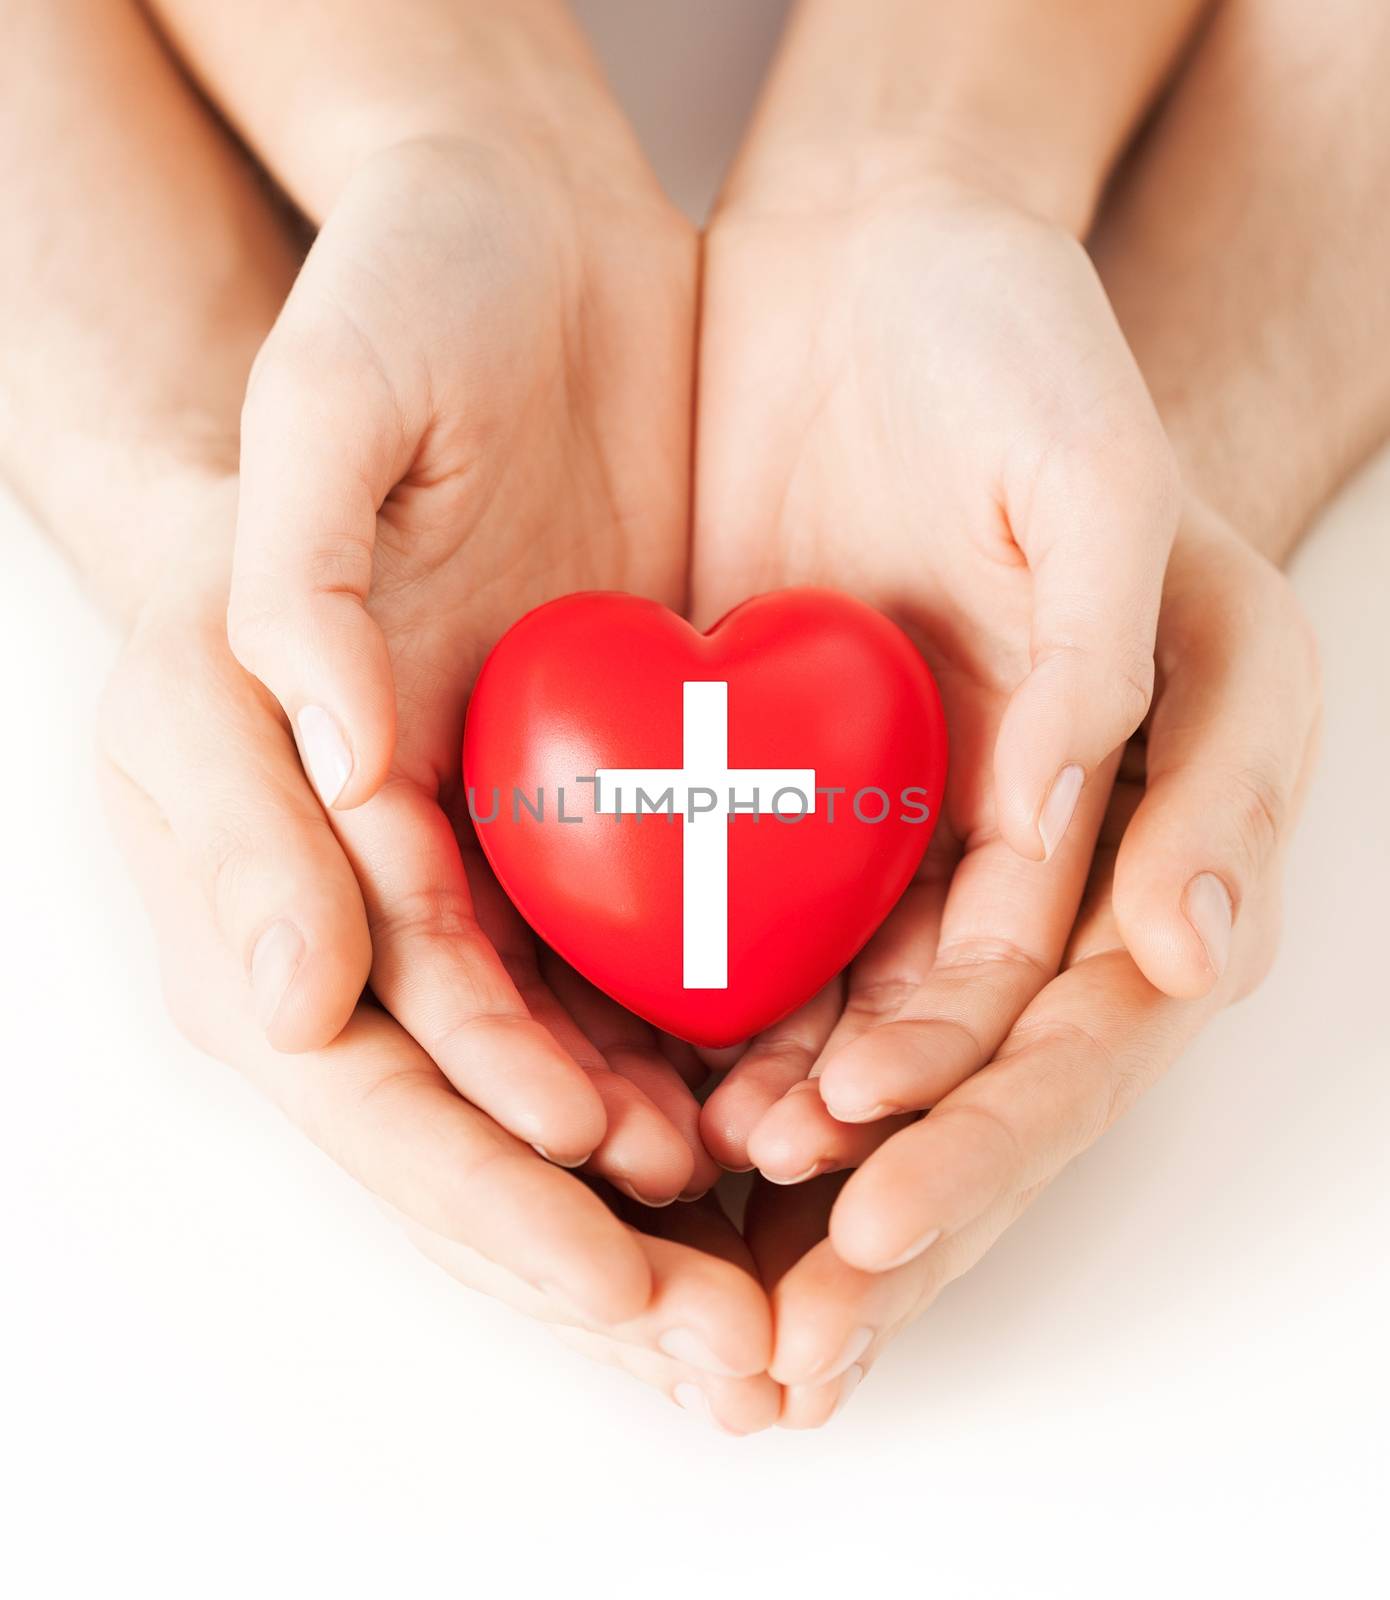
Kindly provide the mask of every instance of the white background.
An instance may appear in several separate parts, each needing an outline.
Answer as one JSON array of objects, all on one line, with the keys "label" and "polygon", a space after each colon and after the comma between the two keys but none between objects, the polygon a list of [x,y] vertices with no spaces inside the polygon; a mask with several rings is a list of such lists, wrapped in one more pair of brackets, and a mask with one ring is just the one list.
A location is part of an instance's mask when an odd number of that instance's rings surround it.
[{"label": "white background", "polygon": [[[0,1236],[3,1264],[0,1583],[16,1596],[445,1595],[576,1588],[613,1595],[873,1593],[891,1586],[948,1597],[1384,1593],[1390,1206],[1385,1187],[1390,1064],[1385,1021],[1390,780],[1390,458],[1357,483],[1303,548],[1296,580],[1325,641],[1326,754],[1292,863],[1285,951],[1264,991],[1216,1024],[1161,1086],[1045,1196],[984,1262],[883,1358],[848,1410],[827,1431],[730,1440],[449,1282],[412,1254],[366,1198],[235,1078],[185,1047],[163,1018],[150,942],[99,819],[88,763],[95,698],[114,649],[56,557],[11,505],[1,507],[0,669],[5,687],[0,1043]],[[607,20],[617,77],[679,198],[699,208],[758,72],[779,4],[659,5],[591,3]]]}]

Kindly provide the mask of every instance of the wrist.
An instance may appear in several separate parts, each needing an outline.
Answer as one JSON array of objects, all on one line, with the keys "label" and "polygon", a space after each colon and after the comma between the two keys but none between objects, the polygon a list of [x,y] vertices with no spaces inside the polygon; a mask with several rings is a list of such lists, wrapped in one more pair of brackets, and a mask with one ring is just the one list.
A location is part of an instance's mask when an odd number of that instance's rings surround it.
[{"label": "wrist", "polygon": [[[615,101],[563,0],[477,0],[445,7],[414,0],[386,27],[353,33],[334,21],[332,7],[304,7],[296,47],[311,59],[294,61],[286,51],[272,61],[244,60],[234,82],[229,67],[219,93],[236,111],[254,145],[314,222],[322,222],[342,189],[363,166],[397,150],[423,146],[509,152],[577,177],[594,170],[618,186],[655,184],[635,136]],[[210,58],[226,38],[221,29],[238,28],[237,43],[244,46],[243,30],[232,19],[197,40]]]},{"label": "wrist", "polygon": [[745,149],[719,200],[715,217],[751,213],[851,213],[884,205],[984,203],[1019,211],[1080,238],[1087,232],[1097,201],[1103,175],[1083,163],[1059,161],[1053,152],[1016,143],[1006,130],[971,124],[970,118],[942,116],[906,129],[863,125],[828,139],[823,129],[793,125],[765,132]]},{"label": "wrist", "polygon": [[84,518],[77,526],[55,529],[75,561],[83,586],[101,609],[128,634],[162,619],[208,615],[224,622],[235,527],[237,485],[235,475],[215,465],[172,465],[146,483],[138,494],[110,500],[99,527]]}]

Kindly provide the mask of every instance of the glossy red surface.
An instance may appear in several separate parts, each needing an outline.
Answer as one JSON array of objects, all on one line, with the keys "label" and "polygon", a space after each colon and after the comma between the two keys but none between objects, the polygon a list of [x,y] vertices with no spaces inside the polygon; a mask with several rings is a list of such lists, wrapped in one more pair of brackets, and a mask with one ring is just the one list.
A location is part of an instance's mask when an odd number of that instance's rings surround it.
[{"label": "glossy red surface", "polygon": [[[476,681],[465,732],[464,771],[483,848],[502,885],[536,932],[590,981],[637,1014],[691,1042],[717,1047],[745,1039],[808,999],[858,952],[898,899],[921,861],[940,809],[948,745],[938,692],[924,660],[895,624],[860,602],[830,591],[805,589],[766,594],[738,606],[705,635],[657,603],[611,592],[567,596],[527,614],[499,641]],[[844,790],[800,821],[738,813],[728,819],[728,976],[724,989],[683,988],[682,856],[685,817],[595,814],[592,787],[575,782],[601,768],[681,768],[683,683],[714,680],[727,682],[730,768],[814,768],[817,787]],[[873,824],[857,817],[851,799],[868,786],[887,792],[893,801],[887,820]],[[927,822],[904,821],[919,808],[900,801],[905,790],[921,791]],[[516,789],[531,798],[544,793],[542,821],[513,798]],[[555,803],[563,786],[565,814],[578,822],[560,822]],[[867,795],[863,815],[876,816],[883,802]]]}]

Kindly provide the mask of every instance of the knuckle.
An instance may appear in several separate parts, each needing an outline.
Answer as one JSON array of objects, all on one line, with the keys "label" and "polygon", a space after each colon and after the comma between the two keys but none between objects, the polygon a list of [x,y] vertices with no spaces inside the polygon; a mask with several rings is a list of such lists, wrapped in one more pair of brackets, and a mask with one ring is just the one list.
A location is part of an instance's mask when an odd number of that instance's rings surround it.
[{"label": "knuckle", "polygon": [[1273,755],[1263,755],[1252,759],[1228,773],[1223,790],[1233,819],[1235,840],[1242,864],[1249,875],[1257,873],[1270,856],[1284,832],[1288,802],[1279,761]]},{"label": "knuckle", "polygon": [[1140,725],[1149,711],[1155,688],[1155,664],[1153,653],[1149,652],[1122,653],[1114,664],[1112,683],[1117,723],[1123,728],[1122,738],[1128,738]]},{"label": "knuckle", "polygon": [[970,981],[985,977],[1014,973],[1044,982],[1054,974],[1055,966],[1015,941],[1005,938],[972,937],[942,945],[938,950],[933,976]]},{"label": "knuckle", "polygon": [[1022,1138],[1008,1116],[982,1098],[951,1105],[948,1113],[944,1106],[931,1113],[932,1118],[972,1124],[993,1152],[997,1168],[1010,1175],[1000,1192],[1010,1192],[1021,1183],[1034,1164]]},{"label": "knuckle", "polygon": [[391,900],[389,904],[374,907],[369,916],[369,930],[374,944],[419,941],[466,941],[480,936],[480,930],[469,895],[463,889],[431,887],[414,888]]},{"label": "knuckle", "polygon": [[1008,1054],[1017,1055],[1026,1050],[1034,1060],[1029,1072],[1039,1088],[1051,1087],[1058,1132],[1048,1169],[1038,1176],[1046,1178],[1095,1142],[1140,1094],[1144,1077],[1091,1030],[1074,1020],[1057,1018],[1020,1025],[1010,1042]]},{"label": "knuckle", "polygon": [[255,852],[251,847],[245,829],[238,822],[224,821],[210,829],[202,844],[201,853],[207,885],[216,920],[225,931],[233,925],[235,908],[244,898],[246,881],[255,866]]}]

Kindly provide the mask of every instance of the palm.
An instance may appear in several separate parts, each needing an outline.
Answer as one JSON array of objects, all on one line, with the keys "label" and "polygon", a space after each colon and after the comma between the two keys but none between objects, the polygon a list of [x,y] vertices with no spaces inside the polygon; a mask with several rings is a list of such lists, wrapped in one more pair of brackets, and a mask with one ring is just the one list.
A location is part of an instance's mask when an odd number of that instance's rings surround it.
[{"label": "palm", "polygon": [[[609,1125],[598,1168],[636,1193],[662,1199],[713,1178],[694,1132],[694,1104],[643,1028],[605,1010],[568,974],[542,979],[540,950],[500,894],[471,838],[460,773],[463,720],[473,678],[492,643],[525,610],[575,588],[625,588],[679,604],[686,568],[690,352],[694,273],[694,239],[649,197],[595,192],[579,201],[537,164],[517,156],[430,149],[400,152],[360,173],[320,234],[269,348],[281,358],[301,339],[315,351],[314,395],[330,383],[351,444],[331,465],[337,497],[366,512],[344,553],[338,530],[322,588],[344,583],[361,593],[389,656],[395,735],[383,781],[365,804],[334,812],[334,825],[357,873],[374,930],[373,988],[462,1088],[511,1129],[564,1159],[588,1148],[572,1127],[592,1124],[593,1104],[544,1051],[519,1049],[511,1036],[520,1000],[598,1087]],[[605,1070],[606,1047],[622,1058],[622,1081]]]},{"label": "palm", "polygon": [[[1020,543],[1028,505],[1070,475],[1085,443],[1075,420],[1104,411],[1127,374],[1092,273],[1076,246],[1031,220],[971,206],[897,209],[845,226],[844,219],[740,218],[709,246],[693,596],[705,621],[748,593],[793,582],[845,586],[893,616],[919,645],[940,685],[953,750],[943,813],[917,885],[847,978],[844,1015],[824,1001],[799,1067],[803,1075],[829,1038],[832,1050],[893,1021],[942,1021],[929,1047],[902,1063],[902,1038],[880,1033],[878,1056],[851,1069],[867,1084],[860,1104],[911,1107],[942,1093],[979,1065],[1057,962],[1078,901],[1104,789],[1094,785],[1058,858],[1044,865],[1023,861],[1001,841],[994,752],[1008,704],[1030,667],[1036,580]],[[881,1134],[834,1125],[814,1095],[794,1095],[746,1152],[780,1177],[850,1163]],[[736,1158],[775,1090],[789,1086],[783,1039],[781,1075],[753,1083],[766,1069],[757,1050],[705,1122],[719,1152]]]}]

